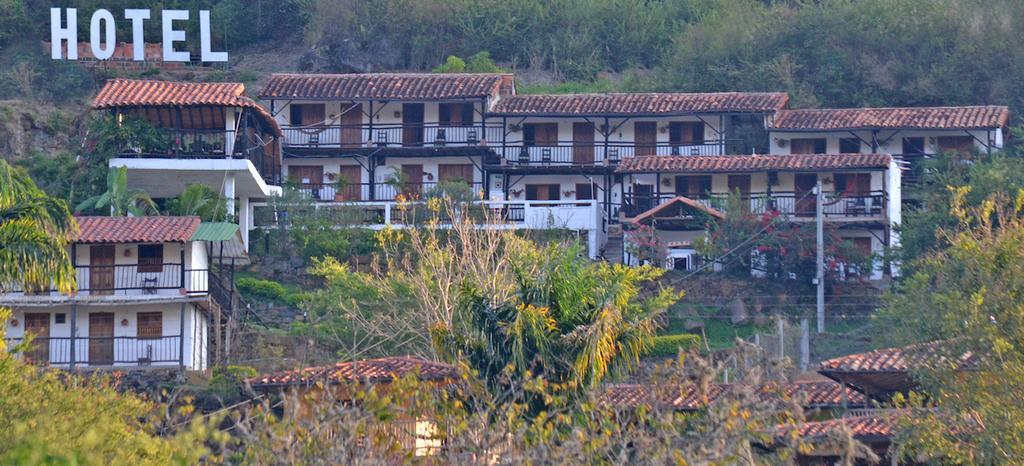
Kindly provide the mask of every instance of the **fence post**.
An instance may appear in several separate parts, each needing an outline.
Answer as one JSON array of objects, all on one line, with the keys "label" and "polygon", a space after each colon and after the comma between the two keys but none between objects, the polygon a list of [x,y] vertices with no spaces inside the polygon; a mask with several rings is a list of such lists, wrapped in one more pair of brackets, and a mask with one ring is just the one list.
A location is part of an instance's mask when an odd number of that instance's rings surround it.
[{"label": "fence post", "polygon": [[70,316],[71,321],[70,326],[70,362],[69,367],[73,370],[76,364],[76,351],[77,317],[77,304],[72,301]]},{"label": "fence post", "polygon": [[180,245],[180,288],[185,290],[187,294],[187,292],[185,275],[185,244],[183,241]]},{"label": "fence post", "polygon": [[810,357],[809,350],[809,319],[805,317],[801,319],[801,340],[800,349],[801,353],[800,358],[800,368],[802,372],[808,370]]},{"label": "fence post", "polygon": [[180,305],[180,314],[179,343],[179,365],[181,369],[184,369],[185,362],[184,359],[184,350],[185,342],[184,344],[185,320],[185,309],[186,305],[183,301]]},{"label": "fence post", "polygon": [[780,360],[785,358],[784,337],[784,327],[783,318],[779,314],[777,322],[778,342],[779,346],[778,351],[778,356]]}]

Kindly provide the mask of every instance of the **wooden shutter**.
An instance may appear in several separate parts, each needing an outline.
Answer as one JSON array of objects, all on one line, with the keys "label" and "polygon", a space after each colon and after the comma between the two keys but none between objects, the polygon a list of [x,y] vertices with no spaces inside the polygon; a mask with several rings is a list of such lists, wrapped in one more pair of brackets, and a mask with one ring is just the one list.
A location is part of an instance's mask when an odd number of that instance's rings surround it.
[{"label": "wooden shutter", "polygon": [[440,182],[449,181],[461,180],[471,184],[473,180],[474,168],[474,164],[439,164],[438,169],[438,178]]},{"label": "wooden shutter", "polygon": [[140,312],[137,316],[137,337],[140,339],[159,339],[163,337],[163,331],[162,312]]},{"label": "wooden shutter", "polygon": [[138,251],[137,272],[163,272],[163,254],[164,252],[162,243],[153,245],[138,245]]}]

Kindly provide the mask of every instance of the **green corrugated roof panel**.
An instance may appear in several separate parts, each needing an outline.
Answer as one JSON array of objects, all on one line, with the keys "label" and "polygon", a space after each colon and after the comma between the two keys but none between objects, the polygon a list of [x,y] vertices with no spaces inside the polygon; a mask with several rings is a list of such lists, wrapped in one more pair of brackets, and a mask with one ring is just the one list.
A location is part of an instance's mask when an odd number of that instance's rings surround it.
[{"label": "green corrugated roof panel", "polygon": [[235,234],[239,231],[239,225],[225,222],[202,222],[191,237],[191,240],[198,241],[228,241],[234,238]]}]

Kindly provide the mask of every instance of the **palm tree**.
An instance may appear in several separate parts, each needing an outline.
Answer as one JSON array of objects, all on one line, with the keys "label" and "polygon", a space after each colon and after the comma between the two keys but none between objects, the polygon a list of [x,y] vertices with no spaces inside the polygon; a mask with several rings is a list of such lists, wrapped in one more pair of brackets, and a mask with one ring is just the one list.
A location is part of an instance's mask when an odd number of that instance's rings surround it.
[{"label": "palm tree", "polygon": [[172,215],[191,216],[199,216],[205,221],[222,221],[226,216],[226,201],[208,186],[199,184],[190,184],[179,196],[171,200],[168,206],[168,210]]},{"label": "palm tree", "polygon": [[127,188],[127,166],[119,168],[111,168],[107,177],[107,191],[89,198],[80,203],[75,210],[79,212],[93,210],[102,211],[109,210],[110,216],[125,216],[129,214],[133,216],[144,216],[158,213],[157,206],[150,196],[144,190]]},{"label": "palm tree", "polygon": [[31,179],[24,170],[10,166],[7,162],[0,160],[0,216],[0,292],[9,289],[39,290],[53,287],[61,292],[70,293],[76,288],[75,275],[66,246],[76,232],[77,225],[71,216],[65,201],[47,196]]},{"label": "palm tree", "polygon": [[[571,397],[600,383],[611,371],[636,364],[657,328],[656,319],[664,309],[679,297],[667,290],[644,300],[640,295],[646,284],[656,279],[663,272],[651,267],[634,268],[586,261],[579,246],[553,245],[540,249],[535,246],[526,248],[512,247],[509,257],[514,277],[514,292],[510,299],[496,302],[473,285],[463,285],[453,325],[437,325],[431,332],[435,347],[445,359],[467,362],[496,393],[507,393],[510,388],[521,387],[532,377],[541,377],[553,387],[558,387]],[[536,410],[543,409],[548,402],[527,396]]]}]

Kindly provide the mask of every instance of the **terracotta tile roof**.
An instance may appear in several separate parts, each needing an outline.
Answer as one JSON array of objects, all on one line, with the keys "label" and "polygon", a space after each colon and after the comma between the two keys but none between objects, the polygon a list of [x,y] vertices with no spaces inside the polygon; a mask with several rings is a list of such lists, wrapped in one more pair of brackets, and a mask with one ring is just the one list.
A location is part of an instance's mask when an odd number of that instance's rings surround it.
[{"label": "terracotta tile roof", "polygon": [[863,108],[843,109],[815,109],[781,110],[776,115],[770,129],[783,130],[839,130],[862,129],[974,129],[1000,128],[1006,125],[1009,117],[1008,106],[963,106],[956,107]]},{"label": "terracotta tile roof", "polygon": [[859,440],[880,440],[891,439],[897,430],[899,419],[898,412],[880,411],[872,414],[860,416],[853,416],[829,420],[808,422],[801,423],[795,426],[779,426],[779,436],[786,436],[795,435],[799,438],[806,440],[813,440],[836,435],[843,426],[849,429],[855,438]]},{"label": "terracotta tile roof", "polygon": [[420,381],[443,381],[456,379],[458,375],[454,367],[447,364],[411,357],[386,357],[380,358],[338,363],[334,365],[313,367],[295,370],[284,371],[258,376],[249,380],[250,385],[256,386],[297,385],[311,383],[321,380],[335,383],[342,382],[388,383],[412,373],[418,373]]},{"label": "terracotta tile roof", "polygon": [[112,79],[107,81],[93,101],[92,108],[97,109],[131,106],[195,106],[204,105],[227,106],[246,106],[254,101],[244,96],[244,83],[206,83],[121,79]]},{"label": "terracotta tile roof", "polygon": [[244,95],[245,87],[243,83],[207,83],[122,79],[109,79],[104,85],[92,102],[92,109],[102,109],[124,107],[153,106],[224,106],[248,108],[253,109],[279,137],[282,133],[276,121],[264,108],[248,97]]},{"label": "terracotta tile roof", "polygon": [[498,94],[503,79],[510,79],[510,75],[473,73],[365,73],[361,74],[274,74],[259,94],[262,99],[292,98],[326,100],[368,100],[373,99],[396,100],[437,100],[486,97]]},{"label": "terracotta tile roof", "polygon": [[111,217],[86,216],[75,218],[79,226],[79,233],[74,242],[81,243],[131,243],[154,242],[185,242],[189,240],[201,223],[200,218],[194,216],[184,217],[164,216],[142,217]]},{"label": "terracotta tile roof", "polygon": [[696,201],[684,196],[678,196],[668,201],[639,214],[632,219],[632,223],[638,224],[656,215],[660,212],[674,205],[681,204],[688,206],[699,211],[704,212],[715,218],[721,219],[725,219],[725,214],[718,210],[704,205]]},{"label": "terracotta tile roof", "polygon": [[706,393],[701,393],[696,385],[682,386],[657,386],[645,384],[616,384],[608,386],[605,392],[600,395],[599,402],[611,406],[623,408],[631,408],[654,405],[662,407],[669,407],[682,411],[694,411],[702,408],[726,391],[728,385],[720,384],[710,385]]},{"label": "terracotta tile roof", "polygon": [[805,408],[822,408],[843,406],[845,396],[846,407],[862,407],[867,405],[867,400],[864,395],[848,387],[844,387],[837,382],[801,382],[785,384],[782,390],[787,397],[806,396]]},{"label": "terracotta tile roof", "polygon": [[797,155],[735,155],[713,156],[648,156],[626,157],[619,164],[616,173],[688,172],[705,173],[774,170],[782,171],[793,170],[856,169],[877,168],[887,168],[892,158],[886,154],[799,154]]},{"label": "terracotta tile roof", "polygon": [[568,116],[579,115],[658,115],[737,112],[771,113],[781,109],[788,102],[788,95],[784,93],[758,93],[724,92],[722,93],[615,93],[593,94],[537,95],[520,95],[507,97],[500,100],[492,110],[491,114],[524,116],[535,115]]},{"label": "terracotta tile roof", "polygon": [[[701,409],[735,386],[731,384],[714,384],[709,387],[705,398],[695,385],[685,386],[655,386],[647,384],[617,384],[608,386],[599,399],[600,403],[622,408],[631,408],[654,405],[671,408],[681,411],[693,411]],[[837,382],[796,382],[783,384],[781,392],[790,399],[799,395],[805,397],[804,407],[807,409],[839,407],[843,405],[843,391]],[[866,406],[866,397],[850,388],[846,388],[846,405],[853,408]],[[774,385],[766,384],[759,389],[767,396],[773,396],[781,391]]]},{"label": "terracotta tile roof", "polygon": [[[827,360],[821,363],[818,372],[826,375],[840,373],[904,372],[930,363],[933,358],[941,357],[941,349],[945,342],[930,342],[894,348],[881,349],[869,352],[849,355]],[[957,358],[959,367],[963,369],[976,368],[979,361],[975,354],[968,351]]]}]

